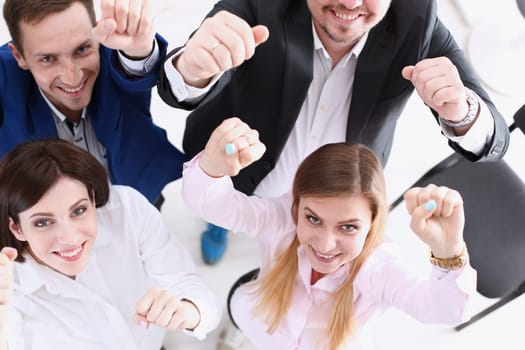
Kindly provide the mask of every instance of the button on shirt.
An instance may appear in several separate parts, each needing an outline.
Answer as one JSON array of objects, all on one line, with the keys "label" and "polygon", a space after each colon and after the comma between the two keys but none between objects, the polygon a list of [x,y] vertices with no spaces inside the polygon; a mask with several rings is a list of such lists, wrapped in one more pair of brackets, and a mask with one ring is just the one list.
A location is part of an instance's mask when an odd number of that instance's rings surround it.
[{"label": "button on shirt", "polygon": [[[467,319],[467,302],[476,289],[476,272],[468,264],[457,270],[447,272],[432,267],[430,276],[416,276],[404,267],[393,243],[385,243],[378,247],[366,261],[354,281],[354,305],[356,316],[362,332],[355,338],[347,339],[343,349],[369,349],[369,341],[366,330],[367,323],[375,313],[389,307],[399,308],[421,321],[454,324]],[[276,256],[287,248],[295,237],[295,226],[290,215],[291,197],[289,193],[277,198],[265,199],[254,196],[249,197],[235,190],[229,177],[211,178],[200,169],[197,156],[185,165],[183,176],[183,199],[194,211],[208,221],[236,232],[246,232],[259,240],[261,248],[261,274],[265,274]],[[298,275],[289,277],[295,280],[292,302],[283,322],[273,334],[266,333],[267,326],[260,317],[255,317],[251,311],[254,305],[253,284],[244,284],[236,290],[231,301],[232,314],[236,323],[258,349],[293,349],[310,350],[329,349],[326,330],[333,305],[333,293],[346,279],[349,272],[347,266],[343,266],[333,273],[326,275],[311,286],[310,281],[312,267],[302,246],[297,249]]]},{"label": "button on shirt", "polygon": [[180,299],[184,298],[192,301],[200,309],[201,321],[194,331],[185,333],[200,339],[217,326],[221,315],[221,309],[214,295],[197,273],[189,253],[164,226],[159,212],[138,192],[126,186],[111,186],[111,199],[104,207],[97,209],[97,238],[85,270],[73,280],[37,262],[26,253],[26,263],[14,263],[14,293],[5,330],[10,350],[27,349],[57,349],[94,350],[98,349],[157,350],[161,348],[165,333],[164,329],[154,326],[144,330],[132,322],[136,303],[153,286],[164,288]]}]

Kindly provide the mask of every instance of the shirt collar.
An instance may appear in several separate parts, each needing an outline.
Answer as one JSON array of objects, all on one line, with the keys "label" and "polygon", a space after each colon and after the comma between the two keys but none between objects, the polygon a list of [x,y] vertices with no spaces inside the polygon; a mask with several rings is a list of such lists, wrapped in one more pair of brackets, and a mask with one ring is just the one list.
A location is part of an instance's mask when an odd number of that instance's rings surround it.
[{"label": "shirt collar", "polygon": [[[61,112],[56,107],[47,97],[42,91],[39,87],[39,90],[42,96],[47,104],[50,108],[54,116],[60,120],[62,122],[63,122],[67,119],[65,115]],[[86,108],[83,108],[81,116],[81,119],[85,119],[86,115]]]},{"label": "shirt collar", "polygon": [[[368,36],[368,32],[366,32],[343,58],[340,63],[344,66],[352,56],[358,58],[364,47],[367,41]],[[312,22],[312,28],[314,44],[314,51],[321,50],[324,58],[331,60],[331,59],[328,53],[320,39],[315,28],[313,21]]]}]

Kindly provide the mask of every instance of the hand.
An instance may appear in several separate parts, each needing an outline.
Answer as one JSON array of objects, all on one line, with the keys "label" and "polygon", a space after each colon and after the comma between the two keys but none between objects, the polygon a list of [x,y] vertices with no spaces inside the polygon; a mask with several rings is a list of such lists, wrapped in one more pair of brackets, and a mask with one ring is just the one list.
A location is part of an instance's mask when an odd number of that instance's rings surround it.
[{"label": "hand", "polygon": [[410,226],[413,231],[417,234],[422,241],[429,245],[435,257],[444,259],[459,256],[463,249],[463,239],[464,217],[463,201],[459,192],[443,186],[439,187],[431,184],[423,188],[417,187],[412,188],[404,194],[404,198],[408,212],[412,216]]},{"label": "hand", "polygon": [[269,35],[267,27],[260,25],[251,27],[241,18],[226,11],[220,11],[212,17],[206,19],[192,37],[186,42],[185,50],[181,55],[175,58],[173,63],[175,67],[183,77],[186,83],[195,87],[205,87],[213,76],[240,65],[254,55],[256,47],[267,40]]},{"label": "hand", "polygon": [[408,66],[402,69],[402,76],[406,79],[411,81],[423,102],[438,113],[441,117],[451,121],[460,121],[466,117],[468,110],[468,105],[466,99],[465,88],[461,80],[457,69],[447,57],[438,57],[423,60],[419,62],[414,66]]},{"label": "hand", "polygon": [[150,324],[154,324],[159,327],[171,330],[183,329],[192,330],[200,324],[200,312],[196,306],[192,302],[183,299],[179,300],[170,294],[168,291],[157,288],[151,288],[139,301],[136,306],[136,313],[134,316],[134,322],[138,325],[144,328],[148,328]]},{"label": "hand", "polygon": [[102,18],[97,24],[93,30],[93,34],[98,41],[105,46],[115,50],[120,50],[128,57],[136,59],[140,59],[148,57],[151,53],[153,49],[155,33],[152,18],[150,0],[101,0],[101,14]]},{"label": "hand", "polygon": [[4,247],[0,252],[0,330],[3,330],[7,315],[7,309],[11,301],[13,290],[13,262],[17,256],[17,250],[13,248],[9,247]]},{"label": "hand", "polygon": [[[199,160],[199,164],[202,170],[212,177],[220,177],[225,175],[234,176],[238,174],[241,169],[249,165],[262,157],[266,149],[265,145],[260,142],[258,132],[252,129],[238,118],[233,117],[225,120],[213,131]],[[232,154],[227,154],[227,148],[232,151]]]}]

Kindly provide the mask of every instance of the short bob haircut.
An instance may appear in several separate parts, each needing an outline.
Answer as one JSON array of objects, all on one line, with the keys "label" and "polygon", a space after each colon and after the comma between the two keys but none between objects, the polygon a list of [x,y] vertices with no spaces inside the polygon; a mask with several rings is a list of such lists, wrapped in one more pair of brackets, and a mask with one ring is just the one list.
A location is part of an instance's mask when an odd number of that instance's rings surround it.
[{"label": "short bob haircut", "polygon": [[90,200],[95,202],[95,207],[99,208],[107,203],[109,196],[109,182],[106,170],[92,155],[80,148],[66,141],[59,139],[44,139],[35,141],[31,141],[20,144],[5,155],[0,162],[0,250],[6,245],[17,249],[19,255],[15,261],[24,262],[23,253],[27,247],[27,242],[23,242],[16,239],[9,229],[9,218],[19,225],[19,214],[35,205],[57,182],[61,177],[67,177],[81,182],[86,186]]}]

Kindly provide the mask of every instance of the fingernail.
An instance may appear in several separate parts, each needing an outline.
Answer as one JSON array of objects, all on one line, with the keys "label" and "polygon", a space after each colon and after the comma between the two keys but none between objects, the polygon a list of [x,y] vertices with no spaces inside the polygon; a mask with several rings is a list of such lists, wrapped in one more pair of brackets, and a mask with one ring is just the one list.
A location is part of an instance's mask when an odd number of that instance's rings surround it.
[{"label": "fingernail", "polygon": [[424,206],[425,210],[430,211],[432,211],[436,206],[436,202],[433,200],[429,200],[431,201],[426,202]]},{"label": "fingernail", "polygon": [[139,323],[140,327],[146,329],[148,329],[149,325],[150,324],[146,321],[142,320]]},{"label": "fingernail", "polygon": [[231,155],[235,153],[235,145],[230,143],[229,143],[225,145],[225,150],[226,154]]}]

